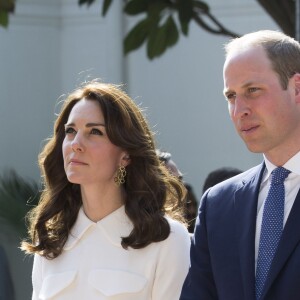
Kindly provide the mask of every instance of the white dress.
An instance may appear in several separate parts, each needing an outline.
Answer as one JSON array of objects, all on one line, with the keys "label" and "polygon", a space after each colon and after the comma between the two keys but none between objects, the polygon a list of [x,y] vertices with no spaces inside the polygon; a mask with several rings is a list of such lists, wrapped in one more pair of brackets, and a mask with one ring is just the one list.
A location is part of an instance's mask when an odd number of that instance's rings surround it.
[{"label": "white dress", "polygon": [[78,217],[61,255],[53,260],[49,260],[35,254],[32,277],[33,285],[32,300],[100,300],[104,299],[115,300],[175,300],[179,299],[182,286],[187,273],[190,261],[189,257],[190,239],[187,229],[178,222],[167,218],[171,228],[171,232],[168,238],[161,242],[153,243],[142,249],[123,249],[121,245],[121,237],[128,236],[133,227],[131,222],[125,213],[124,205],[100,221],[96,223],[88,219],[81,208]]}]

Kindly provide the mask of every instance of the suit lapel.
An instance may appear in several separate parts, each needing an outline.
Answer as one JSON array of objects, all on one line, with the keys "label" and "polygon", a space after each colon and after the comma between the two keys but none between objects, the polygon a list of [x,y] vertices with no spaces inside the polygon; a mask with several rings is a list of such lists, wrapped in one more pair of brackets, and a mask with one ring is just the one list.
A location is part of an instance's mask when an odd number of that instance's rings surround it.
[{"label": "suit lapel", "polygon": [[255,295],[254,286],[255,288],[255,236],[256,226],[257,204],[258,195],[261,178],[264,168],[264,163],[259,168],[249,180],[245,182],[243,187],[236,191],[234,200],[236,219],[236,233],[241,272],[244,294],[244,299],[254,299]]},{"label": "suit lapel", "polygon": [[266,282],[262,295],[262,299],[266,293],[289,257],[300,240],[300,191],[299,191],[296,198],[285,226],[282,235],[278,248],[271,266],[269,275]]}]

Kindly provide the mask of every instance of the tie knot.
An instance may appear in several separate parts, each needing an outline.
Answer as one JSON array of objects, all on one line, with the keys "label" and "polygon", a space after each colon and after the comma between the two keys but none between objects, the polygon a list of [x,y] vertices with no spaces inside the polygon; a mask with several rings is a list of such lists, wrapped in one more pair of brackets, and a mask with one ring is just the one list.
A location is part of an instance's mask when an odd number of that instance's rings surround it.
[{"label": "tie knot", "polygon": [[290,171],[282,167],[277,167],[279,168],[274,169],[271,174],[272,174],[271,184],[276,184],[274,185],[282,184],[288,175],[289,175]]}]

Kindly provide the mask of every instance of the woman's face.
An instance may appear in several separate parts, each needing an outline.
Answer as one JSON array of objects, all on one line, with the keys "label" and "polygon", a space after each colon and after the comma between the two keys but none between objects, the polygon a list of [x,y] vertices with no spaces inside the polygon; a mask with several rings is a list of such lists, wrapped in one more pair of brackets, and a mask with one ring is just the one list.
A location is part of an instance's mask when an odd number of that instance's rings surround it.
[{"label": "woman's face", "polygon": [[84,185],[114,184],[114,177],[119,166],[126,166],[128,163],[128,157],[125,151],[111,143],[106,132],[106,126],[102,112],[99,105],[96,101],[83,99],[75,104],[70,113],[65,129],[65,136],[62,147],[64,163],[64,167],[68,180],[73,183]]}]

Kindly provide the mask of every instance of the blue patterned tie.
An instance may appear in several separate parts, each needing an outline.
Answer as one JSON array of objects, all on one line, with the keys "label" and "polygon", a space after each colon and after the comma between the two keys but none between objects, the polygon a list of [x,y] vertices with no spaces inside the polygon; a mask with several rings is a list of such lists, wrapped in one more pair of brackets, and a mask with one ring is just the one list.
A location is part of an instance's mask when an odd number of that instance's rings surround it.
[{"label": "blue patterned tie", "polygon": [[265,282],[275,253],[280,239],[283,228],[284,208],[284,200],[285,196],[284,181],[290,172],[281,166],[272,171],[271,176],[272,176],[270,188],[265,203],[263,213],[260,238],[256,272],[256,300],[260,299]]}]

